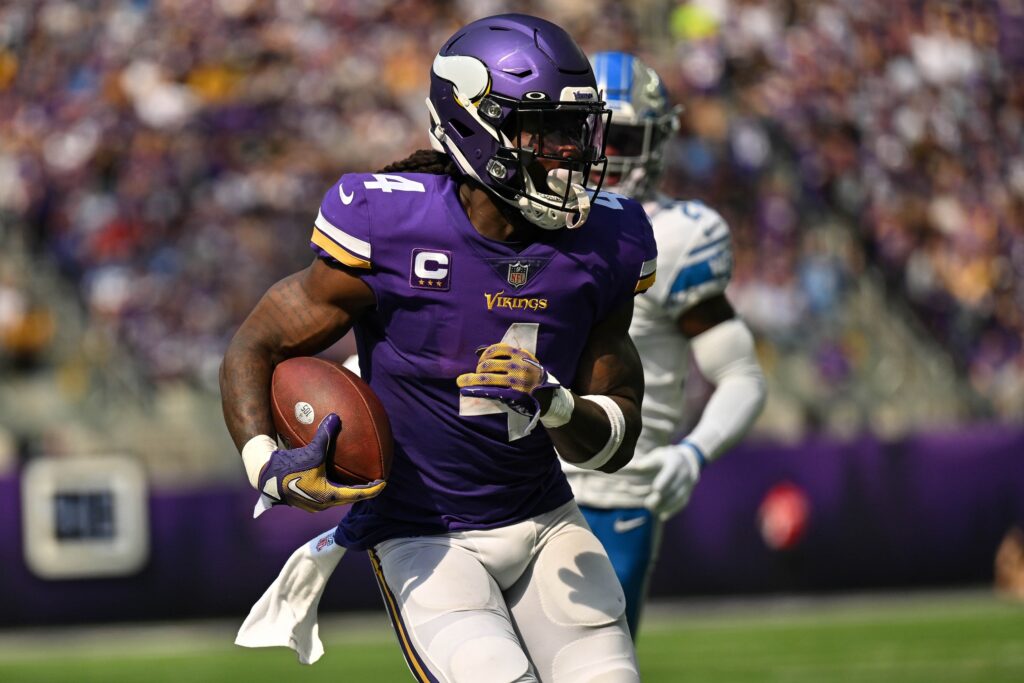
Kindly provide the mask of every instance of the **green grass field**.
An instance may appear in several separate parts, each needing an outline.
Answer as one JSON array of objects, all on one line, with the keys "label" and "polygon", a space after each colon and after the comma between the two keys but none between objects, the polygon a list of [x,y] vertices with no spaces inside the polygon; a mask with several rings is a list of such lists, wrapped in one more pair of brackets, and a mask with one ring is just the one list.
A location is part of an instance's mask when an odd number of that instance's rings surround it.
[{"label": "green grass field", "polygon": [[[643,628],[638,649],[643,680],[650,683],[695,682],[914,682],[1017,683],[1024,681],[1024,605],[998,601],[986,593],[954,593],[913,596],[874,596],[856,599],[663,604],[651,609]],[[412,681],[381,615],[326,619],[320,626],[327,655],[312,667],[301,666],[286,649],[248,650],[232,646],[233,626],[222,622],[163,626],[132,626],[0,633],[0,680],[5,683],[54,682],[103,682],[240,681],[246,683],[294,681],[348,681],[381,683]]]}]

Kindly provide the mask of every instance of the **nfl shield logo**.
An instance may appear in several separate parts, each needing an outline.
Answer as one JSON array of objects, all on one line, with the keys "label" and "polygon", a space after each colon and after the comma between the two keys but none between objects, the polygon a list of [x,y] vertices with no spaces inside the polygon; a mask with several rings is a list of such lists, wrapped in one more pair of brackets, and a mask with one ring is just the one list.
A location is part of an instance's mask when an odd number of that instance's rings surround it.
[{"label": "nfl shield logo", "polygon": [[525,264],[521,262],[516,262],[508,266],[507,282],[512,286],[516,288],[520,288],[527,283],[528,277],[529,264]]}]

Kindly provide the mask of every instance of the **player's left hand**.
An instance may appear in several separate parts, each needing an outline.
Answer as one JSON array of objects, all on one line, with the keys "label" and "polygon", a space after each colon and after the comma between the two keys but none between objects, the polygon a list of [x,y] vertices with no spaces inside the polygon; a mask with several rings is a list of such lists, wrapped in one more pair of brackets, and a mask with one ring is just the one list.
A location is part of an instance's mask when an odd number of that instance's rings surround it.
[{"label": "player's left hand", "polygon": [[382,479],[362,485],[339,485],[326,478],[326,460],[341,429],[341,419],[335,414],[330,412],[321,422],[314,437],[308,445],[296,449],[274,451],[259,475],[259,489],[270,505],[285,504],[312,512],[321,511],[333,506],[342,505],[374,497],[382,491],[386,484]]},{"label": "player's left hand", "polygon": [[660,447],[648,453],[648,458],[659,462],[659,470],[652,483],[652,489],[644,501],[645,506],[664,521],[676,514],[687,504],[700,477],[701,469],[701,459],[692,447],[684,443]]},{"label": "player's left hand", "polygon": [[500,343],[485,347],[480,354],[475,372],[462,374],[457,379],[460,395],[497,400],[519,413],[535,419],[540,415],[541,405],[537,395],[538,390],[558,388],[560,384],[543,366],[531,352],[507,344]]}]

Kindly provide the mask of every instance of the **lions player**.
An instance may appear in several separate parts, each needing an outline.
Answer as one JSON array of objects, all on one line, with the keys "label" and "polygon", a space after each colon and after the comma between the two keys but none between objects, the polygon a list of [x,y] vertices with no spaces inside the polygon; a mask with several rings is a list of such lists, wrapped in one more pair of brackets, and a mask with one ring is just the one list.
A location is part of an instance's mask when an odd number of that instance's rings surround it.
[{"label": "lions player", "polygon": [[[432,63],[428,103],[431,147],[377,174],[346,174],[325,194],[313,232],[314,263],[270,288],[231,341],[221,370],[224,416],[252,483],[270,504],[286,503],[314,511],[357,500],[333,536],[346,549],[367,550],[409,668],[420,681],[637,681],[637,666],[625,616],[625,599],[607,555],[581,516],[558,462],[562,458],[585,470],[615,471],[629,461],[641,429],[642,365],[628,334],[634,295],[653,284],[657,251],[649,221],[640,204],[586,187],[594,169],[604,169],[603,132],[610,114],[600,100],[590,63],[568,35],[550,22],[517,14],[482,19],[461,29],[446,42]],[[302,449],[278,450],[268,402],[272,367],[286,357],[320,352],[351,328],[355,330],[361,373],[381,399],[391,419],[396,447],[390,480],[359,487],[340,486],[324,478],[324,456],[341,427],[336,415],[325,416],[312,443]]]},{"label": "lions player", "polygon": [[[676,201],[655,192],[663,168],[665,146],[678,127],[678,108],[669,106],[666,92],[656,72],[633,55],[617,52],[601,52],[591,59],[598,84],[613,115],[607,138],[607,187],[616,192],[641,200],[653,223],[658,249],[659,281],[637,301],[629,332],[642,358],[646,389],[642,404],[643,429],[634,459],[614,475],[582,469],[567,463],[564,467],[584,516],[607,550],[625,592],[630,629],[635,639],[647,582],[657,555],[663,522],[685,507],[704,467],[717,458],[748,431],[765,402],[765,384],[748,327],[735,314],[724,293],[733,269],[729,228],[717,212],[697,201]],[[669,443],[683,419],[683,387],[691,351],[701,373],[717,387],[694,428],[678,443]]]}]

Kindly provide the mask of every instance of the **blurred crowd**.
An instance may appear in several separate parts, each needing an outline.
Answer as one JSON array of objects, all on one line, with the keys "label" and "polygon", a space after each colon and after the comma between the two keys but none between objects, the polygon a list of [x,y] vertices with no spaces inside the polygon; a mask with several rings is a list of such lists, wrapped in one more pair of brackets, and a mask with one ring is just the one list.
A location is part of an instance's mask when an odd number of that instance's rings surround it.
[{"label": "blurred crowd", "polygon": [[[711,188],[716,205],[735,215],[741,251],[738,278],[748,317],[764,318],[760,328],[791,328],[796,319],[811,313],[819,330],[836,310],[837,294],[868,264],[881,272],[895,306],[905,301],[912,316],[946,348],[975,391],[989,400],[995,413],[1020,420],[1024,415],[1024,157],[1024,4],[1016,0],[981,2],[921,2],[868,0],[859,2],[693,2],[680,5],[672,14],[673,46],[662,60],[672,88],[690,108],[688,133],[680,143],[676,160],[683,190],[698,194]],[[817,348],[821,380],[844,376],[853,358],[841,343]],[[856,227],[854,249],[830,249],[816,228],[836,219]]]},{"label": "blurred crowd", "polygon": [[[0,3],[0,239],[16,232],[35,257],[52,262],[78,293],[90,321],[114,335],[154,381],[178,377],[212,387],[227,338],[269,284],[309,262],[307,239],[323,191],[344,171],[375,169],[425,145],[427,69],[438,46],[463,22],[505,10],[529,11],[562,23],[587,50],[633,49],[662,71],[669,89],[685,106],[682,134],[672,148],[665,189],[719,207],[734,229],[738,263],[731,297],[769,346],[804,349],[822,387],[841,386],[855,376],[862,343],[838,325],[845,293],[867,270],[878,269],[893,305],[940,342],[995,414],[1020,420],[1024,380],[1024,5],[1018,0],[984,2],[739,0],[541,2],[378,0],[49,0]],[[45,344],[55,322],[31,303],[30,269],[5,268],[0,259],[0,340],[30,313],[47,322],[32,340]]]}]

